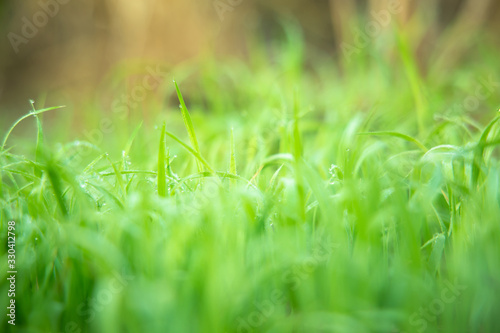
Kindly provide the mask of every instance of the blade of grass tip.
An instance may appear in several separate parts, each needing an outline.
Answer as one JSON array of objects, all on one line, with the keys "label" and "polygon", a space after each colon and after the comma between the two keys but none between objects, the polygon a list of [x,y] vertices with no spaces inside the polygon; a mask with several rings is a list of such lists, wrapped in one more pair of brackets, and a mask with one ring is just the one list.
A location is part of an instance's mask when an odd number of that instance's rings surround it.
[{"label": "blade of grass tip", "polygon": [[237,170],[235,154],[235,149],[234,134],[234,130],[235,129],[231,128],[230,140],[231,150],[230,155],[231,153],[230,160],[230,173],[237,175]]},{"label": "blade of grass tip", "polygon": [[141,121],[137,127],[136,127],[131,136],[125,148],[125,154],[128,156],[130,153],[131,147],[135,139],[141,128],[143,124],[143,121]]},{"label": "blade of grass tip", "polygon": [[[175,173],[173,173],[170,162],[170,150],[171,149],[167,148],[166,153],[166,172],[168,177],[176,182],[180,179],[179,178]],[[170,196],[174,196],[175,194],[175,188],[170,190]]]},{"label": "blade of grass tip", "polygon": [[110,159],[108,154],[106,154],[106,158],[112,167],[116,176],[117,184],[116,184],[120,190],[123,196],[124,194],[125,196],[125,187],[123,181],[122,175],[121,173],[116,166]]},{"label": "blade of grass tip", "polygon": [[[176,89],[177,95],[181,105],[181,111],[184,123],[189,135],[190,141],[192,146],[197,153],[201,155],[198,143],[192,122],[189,112],[187,108],[184,100],[177,83],[174,79],[173,81]],[[203,171],[201,164],[197,162],[199,172]]]},{"label": "blade of grass tip", "polygon": [[170,149],[168,148],[167,147],[166,162],[166,170],[167,174],[171,179],[175,180],[179,180],[179,179],[178,175],[174,173],[171,167],[170,153]]},{"label": "blade of grass tip", "polygon": [[214,173],[214,171],[209,165],[207,161],[196,151],[173,134],[168,131],[165,131],[166,135],[173,139],[180,144],[189,152],[203,165],[207,168],[209,172]]},{"label": "blade of grass tip", "polygon": [[122,209],[124,209],[124,205],[123,204],[118,197],[113,194],[113,193],[109,191],[105,188],[96,184],[89,182],[88,184],[94,188],[102,194],[106,198],[111,202],[112,202],[118,207]]},{"label": "blade of grass tip", "polygon": [[302,154],[302,143],[299,126],[299,109],[298,94],[296,90],[294,93],[294,121],[293,128],[294,150],[294,156],[297,163],[300,159]]},{"label": "blade of grass tip", "polygon": [[126,185],[125,189],[127,194],[130,192],[130,187],[135,177],[135,174],[132,174],[132,175],[129,179],[127,184]]},{"label": "blade of grass tip", "polygon": [[106,157],[107,153],[103,153],[95,159],[89,164],[85,168],[82,172],[82,174],[86,174],[93,169],[94,166],[100,161],[104,158]]},{"label": "blade of grass tip", "polygon": [[35,112],[30,112],[29,114],[25,115],[20,118],[10,127],[5,136],[1,146],[2,150],[5,149],[5,146],[8,139],[11,133],[18,124],[23,120],[32,116],[36,115],[49,111],[62,108],[66,106],[55,106],[57,107],[52,107],[39,110]]},{"label": "blade of grass tip", "polygon": [[158,194],[161,198],[166,196],[166,170],[165,166],[166,152],[165,153],[166,145],[166,126],[165,121],[162,126],[161,135],[159,146],[158,159],[158,163],[157,186]]},{"label": "blade of grass tip", "polygon": [[415,144],[423,151],[426,152],[428,151],[428,148],[419,141],[416,139],[412,137],[398,132],[387,131],[384,131],[380,132],[366,132],[358,133],[358,135],[363,135],[384,136],[390,136],[399,138]]},{"label": "blade of grass tip", "polygon": [[486,146],[486,142],[489,134],[496,123],[500,120],[500,116],[497,116],[490,122],[484,130],[475,149],[474,154],[473,165],[472,163],[471,181],[473,186],[476,186],[480,175],[480,168],[483,161],[484,150]]},{"label": "blade of grass tip", "polygon": [[[230,168],[229,172],[232,174],[237,175],[237,171],[235,153],[234,133],[234,130],[235,129],[231,128],[230,139]],[[232,186],[234,186],[236,182],[235,180],[230,180],[231,187]]]},{"label": "blade of grass tip", "polygon": [[[36,114],[36,111],[33,100],[30,100],[31,106],[32,106],[32,110],[35,115],[36,120],[37,124],[37,138],[35,156],[35,161],[38,162],[41,160],[43,143],[43,132],[41,120],[41,116]],[[34,168],[34,172],[36,177],[41,178],[42,174],[42,170],[38,167],[35,164]]]},{"label": "blade of grass tip", "polygon": [[266,192],[273,191],[274,189],[275,184],[278,176],[284,165],[285,164],[281,164],[277,170],[275,172],[271,178],[269,182],[269,184],[266,190]]}]

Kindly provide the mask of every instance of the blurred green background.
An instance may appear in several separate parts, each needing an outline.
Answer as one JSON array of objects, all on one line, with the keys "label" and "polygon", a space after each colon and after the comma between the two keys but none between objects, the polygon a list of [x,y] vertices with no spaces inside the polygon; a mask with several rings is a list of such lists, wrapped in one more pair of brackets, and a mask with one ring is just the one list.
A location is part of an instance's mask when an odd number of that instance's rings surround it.
[{"label": "blurred green background", "polygon": [[[239,0],[194,1],[54,0],[24,1],[1,1],[0,96],[0,134],[7,130],[0,156],[0,240],[6,240],[6,221],[16,221],[18,327],[1,322],[0,331],[45,332],[251,332],[339,332],[366,333],[377,332],[499,332],[500,241],[499,93],[499,3],[490,0],[462,1],[261,1]],[[176,78],[187,106],[177,109],[181,102],[171,78]],[[7,131],[18,116],[29,113],[34,99],[32,114]],[[7,302],[7,285],[2,277],[0,301]],[[424,312],[434,305],[439,307],[429,318]],[[43,108],[66,104],[55,111]]]},{"label": "blurred green background", "polygon": [[[352,1],[330,0],[303,1],[295,0],[254,1],[244,0],[200,1],[188,0],[127,2],[123,0],[92,0],[86,1],[64,0],[19,1],[3,0],[0,4],[0,32],[2,36],[0,50],[0,107],[3,121],[26,111],[28,99],[37,99],[51,105],[58,104],[73,105],[76,112],[82,112],[81,102],[93,97],[118,64],[127,63],[121,70],[132,73],[130,62],[160,63],[169,69],[187,61],[201,61],[210,57],[222,62],[229,55],[248,59],[256,42],[260,45],[272,44],[284,39],[283,24],[290,21],[301,31],[307,47],[305,62],[314,67],[316,55],[323,54],[342,69],[346,66],[342,43],[354,44],[358,37],[358,31],[366,32],[367,24],[378,18],[373,14],[386,10],[396,3],[399,9],[397,14],[391,15],[389,25],[382,27],[382,33],[396,26],[404,32],[410,42],[410,50],[417,60],[421,74],[432,79],[447,72],[466,58],[472,58],[479,62],[483,61],[485,49],[481,45],[485,38],[494,43],[498,42],[500,3],[490,0],[426,0],[422,1],[390,0]],[[369,43],[366,52],[376,48],[383,61],[390,62],[394,54],[390,39],[377,37],[377,43]],[[0,128],[5,129],[5,121]]]}]

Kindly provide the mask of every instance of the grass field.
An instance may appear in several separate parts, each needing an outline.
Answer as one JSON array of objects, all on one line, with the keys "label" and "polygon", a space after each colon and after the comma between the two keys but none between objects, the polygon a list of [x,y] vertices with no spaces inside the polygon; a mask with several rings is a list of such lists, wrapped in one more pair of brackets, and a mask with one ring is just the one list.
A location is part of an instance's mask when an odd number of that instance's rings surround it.
[{"label": "grass field", "polygon": [[[162,96],[138,102],[114,102],[112,109],[92,100],[78,117],[71,112],[71,107],[47,109],[38,100],[16,128],[5,126],[0,154],[1,256],[1,308],[10,306],[8,271],[15,269],[15,327],[4,314],[0,328],[1,332],[117,332],[489,332],[500,332],[500,166],[497,146],[500,142],[498,64],[494,47],[452,71],[423,77],[402,43],[390,62],[365,49],[340,68],[326,56],[308,60],[300,39],[293,40],[273,50],[271,60],[264,49],[251,54],[249,63],[204,61],[169,70],[151,95]],[[8,231],[15,233],[15,247],[8,240]],[[128,94],[117,84],[114,95]],[[15,248],[15,267],[9,261]],[[80,132],[73,133],[76,122]]]}]

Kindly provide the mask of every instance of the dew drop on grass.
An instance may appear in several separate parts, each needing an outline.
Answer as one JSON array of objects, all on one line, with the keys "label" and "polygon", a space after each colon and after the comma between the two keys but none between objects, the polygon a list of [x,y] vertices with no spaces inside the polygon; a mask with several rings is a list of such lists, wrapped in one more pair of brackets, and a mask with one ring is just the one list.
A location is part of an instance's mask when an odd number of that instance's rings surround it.
[{"label": "dew drop on grass", "polygon": [[30,109],[30,114],[34,114],[35,113],[35,109],[34,105],[35,101],[31,99],[29,101],[32,107],[31,111]]}]

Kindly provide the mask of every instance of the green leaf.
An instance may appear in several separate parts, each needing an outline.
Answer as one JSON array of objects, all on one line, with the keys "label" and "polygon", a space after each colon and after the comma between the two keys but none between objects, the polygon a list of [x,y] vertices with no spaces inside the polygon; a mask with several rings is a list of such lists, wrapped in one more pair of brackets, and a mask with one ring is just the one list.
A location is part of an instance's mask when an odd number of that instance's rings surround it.
[{"label": "green leaf", "polygon": [[180,144],[189,152],[203,165],[208,169],[210,173],[214,173],[214,170],[210,167],[208,163],[198,152],[188,145],[181,140],[176,136],[168,131],[165,131],[166,135],[170,137],[176,141]]},{"label": "green leaf", "polygon": [[475,186],[479,179],[481,166],[484,161],[483,157],[484,153],[484,149],[488,146],[487,141],[488,136],[490,133],[494,125],[500,120],[500,116],[497,116],[490,122],[483,132],[477,145],[474,151],[474,160],[472,164],[471,181],[472,185]]},{"label": "green leaf", "polygon": [[162,197],[166,197],[166,170],[165,165],[166,153],[165,148],[166,150],[166,135],[165,137],[166,129],[166,125],[167,124],[163,123],[159,147],[158,158],[158,166],[157,181],[158,195]]},{"label": "green leaf", "polygon": [[[173,83],[174,82],[178,98],[181,104],[181,111],[183,119],[186,129],[187,129],[191,144],[195,151],[201,156],[198,143],[195,132],[193,124],[188,110],[185,103],[182,95],[176,81],[174,79]],[[201,165],[198,161],[198,171],[202,173],[203,169]]]},{"label": "green leaf", "polygon": [[[42,155],[42,150],[44,141],[42,125],[41,120],[41,116],[37,115],[36,112],[37,112],[34,106],[34,104],[32,101],[32,109],[34,114],[35,112],[35,116],[37,124],[37,138],[35,156],[35,161],[39,163]],[[37,177],[41,178],[42,174],[42,170],[36,166],[34,168],[34,172]]]},{"label": "green leaf", "polygon": [[378,132],[368,132],[358,133],[358,135],[364,135],[383,136],[387,136],[396,137],[413,143],[417,145],[422,151],[427,152],[428,150],[421,142],[416,139],[412,137],[398,132],[388,131],[382,131]]},{"label": "green leaf", "polygon": [[51,107],[39,110],[35,112],[31,112],[28,114],[20,118],[10,127],[5,136],[2,145],[2,149],[4,149],[7,141],[11,133],[16,126],[23,120],[30,117],[30,116],[34,116],[45,112],[66,107],[64,106],[58,106],[54,107]]}]

